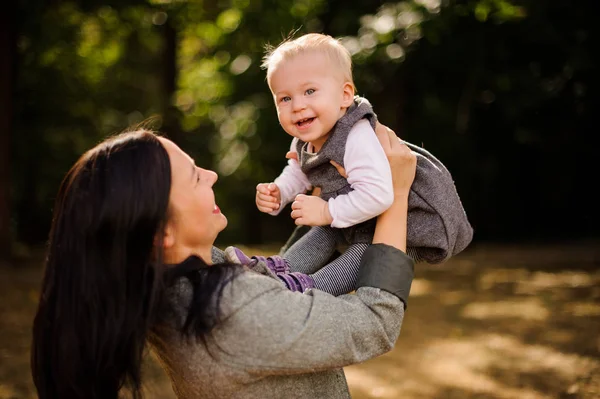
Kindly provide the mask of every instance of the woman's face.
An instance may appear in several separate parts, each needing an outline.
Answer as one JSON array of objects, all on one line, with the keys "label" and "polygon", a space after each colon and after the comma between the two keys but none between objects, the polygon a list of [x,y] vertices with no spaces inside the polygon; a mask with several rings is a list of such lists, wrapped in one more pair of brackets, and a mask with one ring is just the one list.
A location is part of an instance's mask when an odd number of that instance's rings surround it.
[{"label": "woman's face", "polygon": [[[219,232],[227,226],[227,220],[216,204],[212,186],[217,180],[217,174],[212,171],[200,168],[195,165],[194,160],[168,139],[159,138],[169,155],[171,166],[171,185],[169,203],[169,220],[166,227],[165,245],[167,250],[173,247],[178,255],[184,259],[188,256],[193,254],[203,256],[210,250]],[[211,259],[205,259],[208,263]]]}]

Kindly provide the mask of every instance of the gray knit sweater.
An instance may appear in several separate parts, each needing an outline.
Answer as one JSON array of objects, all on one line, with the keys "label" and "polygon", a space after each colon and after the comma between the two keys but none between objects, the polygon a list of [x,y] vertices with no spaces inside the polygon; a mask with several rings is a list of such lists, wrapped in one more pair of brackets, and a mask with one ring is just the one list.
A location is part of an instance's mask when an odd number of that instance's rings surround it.
[{"label": "gray knit sweater", "polygon": [[408,296],[413,275],[412,260],[396,249],[380,244],[370,246],[364,255],[356,293],[335,297],[318,290],[303,294],[289,291],[273,278],[249,271],[242,273],[226,286],[222,298],[223,321],[206,337],[206,345],[199,339],[183,339],[179,331],[187,313],[192,290],[188,280],[183,278],[171,289],[168,301],[170,310],[165,312],[150,337],[151,345],[171,379],[173,388],[179,399],[238,398],[317,398],[338,399],[350,397],[342,367],[367,360],[389,351],[398,337],[404,314],[404,302]]}]

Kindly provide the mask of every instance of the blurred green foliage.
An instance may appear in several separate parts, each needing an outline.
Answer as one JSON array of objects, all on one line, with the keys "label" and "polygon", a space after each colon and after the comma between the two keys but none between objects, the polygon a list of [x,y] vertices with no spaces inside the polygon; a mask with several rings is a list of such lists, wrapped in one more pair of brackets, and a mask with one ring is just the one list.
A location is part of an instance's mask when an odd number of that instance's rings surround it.
[{"label": "blurred green foliage", "polygon": [[[593,103],[597,97],[596,61],[591,50],[597,41],[596,23],[590,3],[543,2],[506,0],[408,0],[399,2],[322,0],[234,0],[205,2],[199,0],[55,1],[16,2],[16,50],[11,138],[12,184],[12,230],[17,240],[36,243],[47,238],[53,198],[61,179],[77,157],[107,135],[144,121],[176,141],[202,165],[220,173],[216,199],[231,223],[221,239],[252,244],[285,240],[294,223],[284,215],[275,218],[259,213],[254,206],[254,188],[257,183],[274,179],[283,167],[290,138],[279,126],[260,62],[266,44],[276,44],[293,32],[325,32],[341,39],[354,56],[357,91],[371,100],[380,119],[405,139],[431,150],[450,168],[478,239],[507,239],[595,234],[598,210],[582,221],[567,212],[577,205],[571,193],[586,181],[583,171],[593,168],[591,157]],[[567,147],[572,161],[564,162]]]}]

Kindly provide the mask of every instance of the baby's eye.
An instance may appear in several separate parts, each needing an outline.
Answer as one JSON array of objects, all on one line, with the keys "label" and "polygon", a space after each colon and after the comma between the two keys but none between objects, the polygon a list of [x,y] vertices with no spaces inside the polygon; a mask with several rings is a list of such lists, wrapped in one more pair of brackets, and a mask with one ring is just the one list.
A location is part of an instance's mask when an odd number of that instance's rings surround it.
[{"label": "baby's eye", "polygon": [[312,95],[315,91],[315,89],[311,88],[309,89],[307,89],[305,93],[308,95]]},{"label": "baby's eye", "polygon": [[285,96],[281,98],[280,101],[281,102],[288,102],[292,99],[288,96]]}]

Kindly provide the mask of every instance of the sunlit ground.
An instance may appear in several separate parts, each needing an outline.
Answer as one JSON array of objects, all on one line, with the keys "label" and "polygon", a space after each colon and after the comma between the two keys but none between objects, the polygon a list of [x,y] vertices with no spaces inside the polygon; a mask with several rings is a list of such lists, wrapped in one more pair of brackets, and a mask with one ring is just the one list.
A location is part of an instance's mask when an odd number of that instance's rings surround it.
[{"label": "sunlit ground", "polygon": [[[418,265],[407,314],[400,338],[394,350],[380,358],[346,368],[346,372],[353,398],[403,398],[407,399],[444,398],[504,398],[527,399],[574,398],[585,399],[600,398],[600,241],[540,247],[477,246],[443,265]],[[0,265],[0,399],[34,398],[29,371],[29,352],[30,330],[40,276],[40,268],[30,265]],[[147,366],[147,398],[174,398],[167,380],[151,356]]]}]

